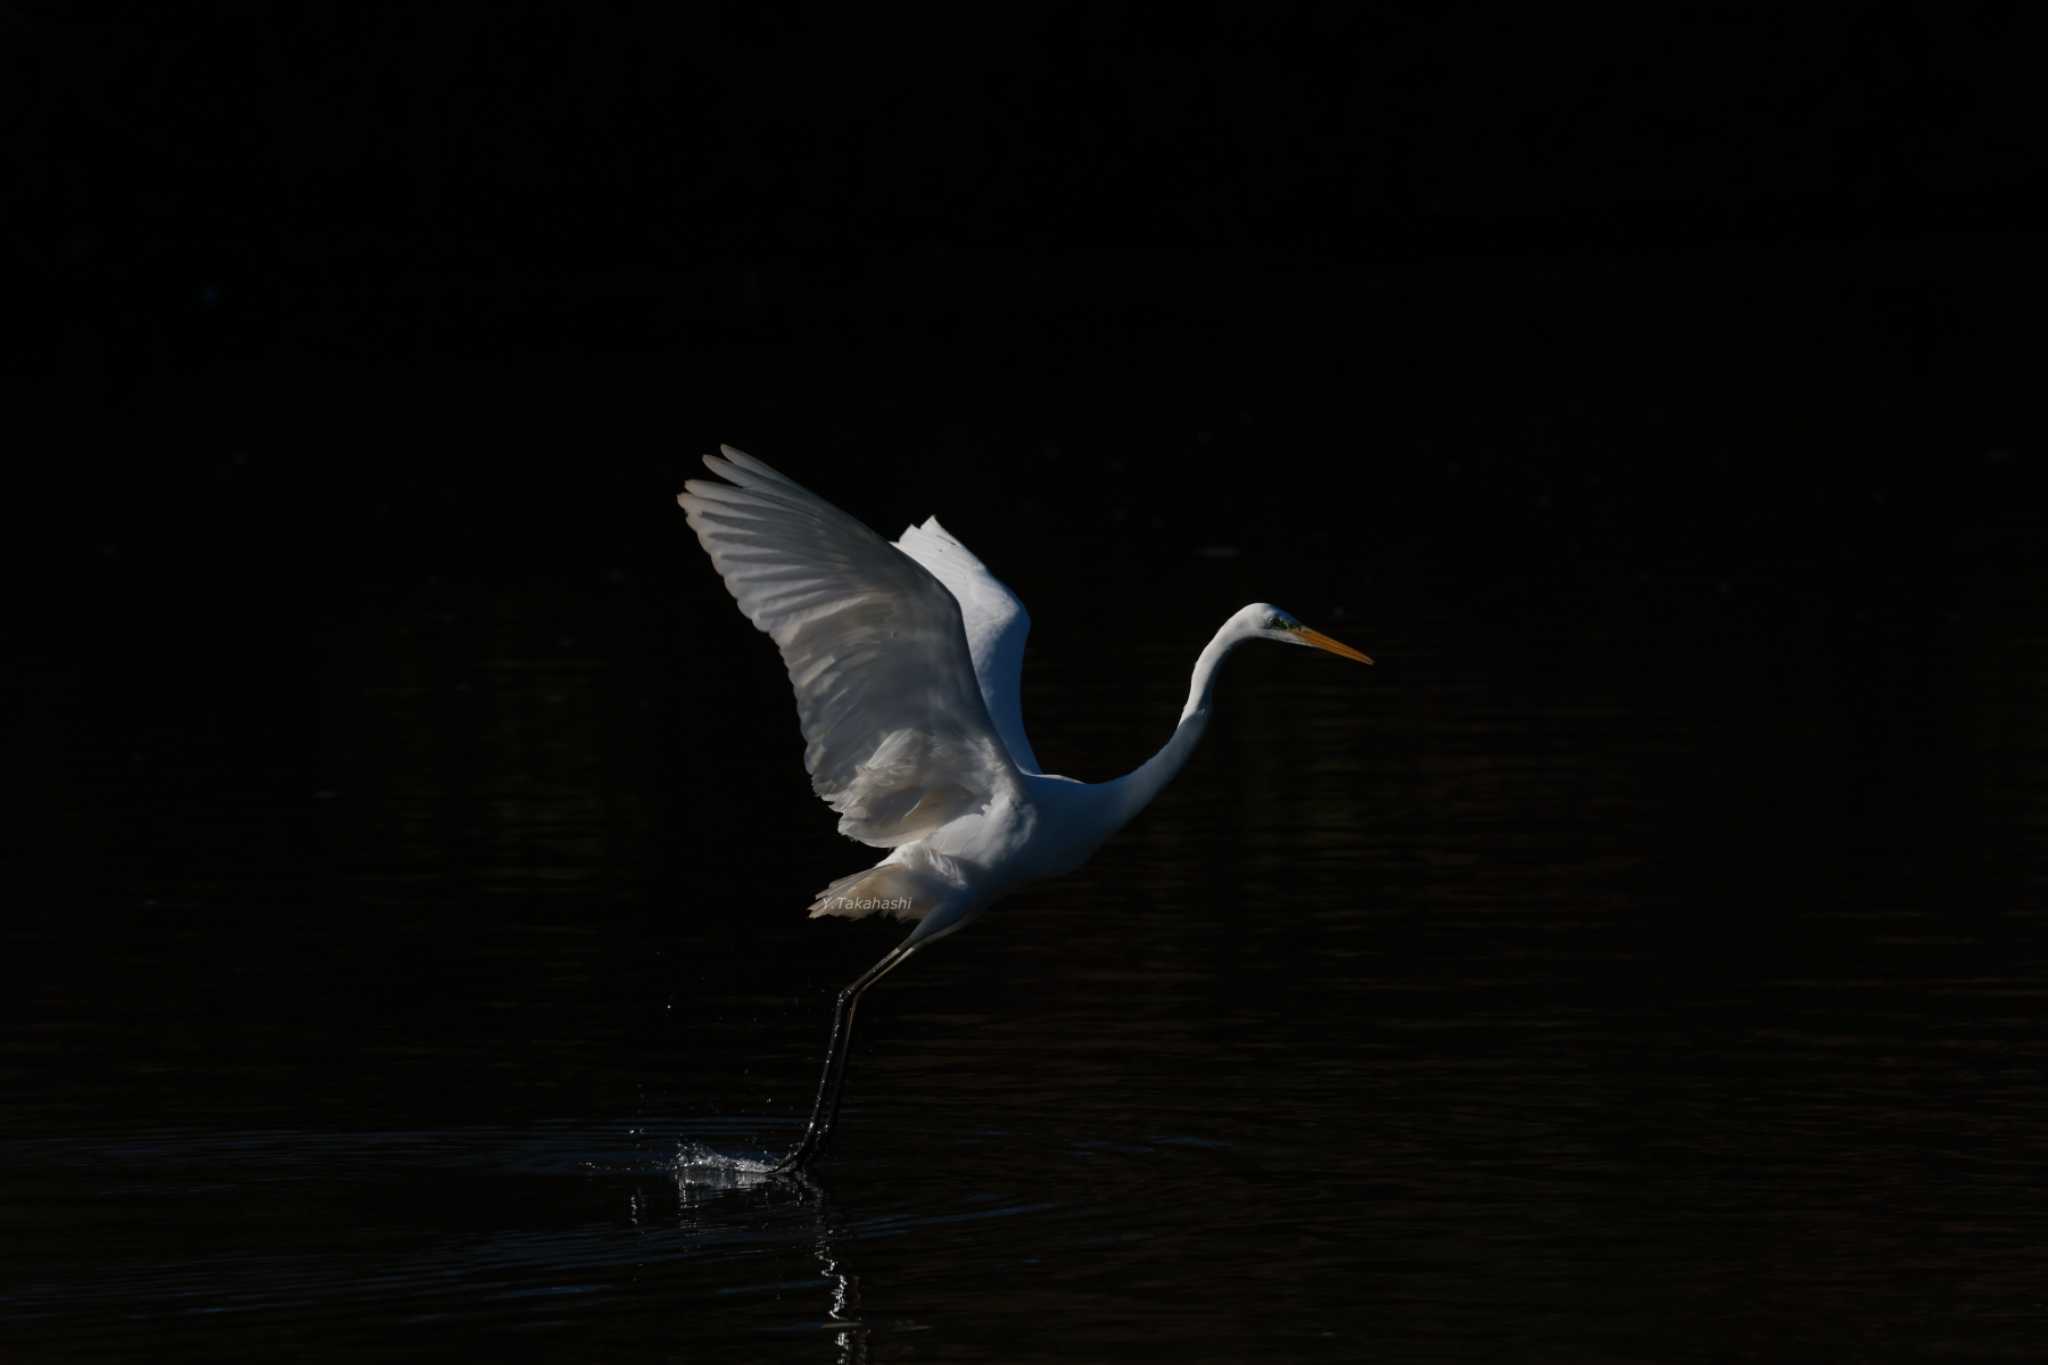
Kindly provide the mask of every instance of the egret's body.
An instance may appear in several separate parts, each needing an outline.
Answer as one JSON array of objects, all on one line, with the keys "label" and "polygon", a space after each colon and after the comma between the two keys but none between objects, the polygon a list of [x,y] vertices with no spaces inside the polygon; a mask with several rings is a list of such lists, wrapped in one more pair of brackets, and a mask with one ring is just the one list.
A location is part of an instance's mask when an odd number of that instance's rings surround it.
[{"label": "egret's body", "polygon": [[1253,638],[1305,644],[1369,663],[1369,659],[1262,603],[1243,608],[1227,621],[1197,659],[1186,705],[1170,740],[1153,758],[1122,778],[1095,785],[1041,772],[1023,730],[1019,684],[1029,618],[1015,596],[933,518],[892,543],[754,458],[726,446],[705,464],[728,481],[690,480],[678,502],[744,613],[777,642],[796,694],[814,788],[839,814],[842,834],[891,851],[878,864],[830,884],[810,906],[813,916],[887,914],[916,922],[908,938],[841,995],[824,1077],[807,1135],[781,1169],[797,1169],[815,1156],[836,1114],[852,1013],[862,991],[922,946],[961,927],[991,904],[1026,883],[1072,871],[1150,802],[1184,766],[1206,727],[1216,672],[1232,648]]}]

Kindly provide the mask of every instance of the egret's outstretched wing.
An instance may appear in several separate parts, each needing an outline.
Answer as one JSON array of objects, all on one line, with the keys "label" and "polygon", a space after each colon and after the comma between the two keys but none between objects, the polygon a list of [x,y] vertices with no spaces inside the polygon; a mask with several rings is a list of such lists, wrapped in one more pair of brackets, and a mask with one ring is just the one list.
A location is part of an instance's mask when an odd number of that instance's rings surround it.
[{"label": "egret's outstretched wing", "polygon": [[958,603],[936,578],[869,528],[749,455],[721,446],[725,459],[706,455],[706,466],[729,482],[690,480],[677,500],[744,614],[778,645],[795,691],[813,787],[840,815],[840,832],[868,844],[887,847],[914,841],[963,814],[980,809],[1017,782],[1017,771],[993,726],[979,690]]},{"label": "egret's outstretched wing", "polygon": [[1021,668],[1031,621],[1017,595],[991,574],[984,564],[933,517],[920,526],[909,527],[894,545],[929,570],[957,599],[978,684],[989,715],[1018,768],[1031,773],[1042,772],[1027,740],[1021,714]]}]

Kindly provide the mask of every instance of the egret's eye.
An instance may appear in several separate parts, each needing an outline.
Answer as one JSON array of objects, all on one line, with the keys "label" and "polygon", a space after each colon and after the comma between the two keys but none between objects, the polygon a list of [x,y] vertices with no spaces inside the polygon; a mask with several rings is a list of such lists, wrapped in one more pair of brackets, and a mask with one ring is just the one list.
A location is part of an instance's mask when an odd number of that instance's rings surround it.
[{"label": "egret's eye", "polygon": [[1271,617],[1266,624],[1266,629],[1286,631],[1298,629],[1298,624],[1284,617],[1276,615]]}]

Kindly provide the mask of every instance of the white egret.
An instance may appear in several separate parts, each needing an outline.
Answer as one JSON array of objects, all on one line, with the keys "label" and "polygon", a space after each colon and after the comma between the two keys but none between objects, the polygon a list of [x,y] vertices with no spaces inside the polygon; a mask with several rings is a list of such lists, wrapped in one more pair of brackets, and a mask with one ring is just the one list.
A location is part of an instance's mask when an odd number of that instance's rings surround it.
[{"label": "white egret", "polygon": [[822,1081],[805,1135],[777,1172],[799,1171],[816,1156],[837,1115],[854,1012],[862,993],[924,946],[959,929],[999,898],[1029,882],[1074,870],[1151,801],[1185,764],[1206,727],[1216,675],[1229,651],[1252,639],[1310,646],[1368,664],[1373,660],[1264,603],[1234,613],[1200,653],[1178,726],[1159,753],[1124,777],[1096,785],[1042,772],[1023,734],[1019,676],[1030,620],[1017,597],[933,517],[893,543],[760,461],[728,446],[704,463],[725,481],[689,480],[677,501],[744,615],[777,643],[795,693],[813,788],[838,814],[843,835],[891,852],[877,865],[830,883],[810,905],[811,916],[884,914],[916,922],[909,936],[839,995]]}]

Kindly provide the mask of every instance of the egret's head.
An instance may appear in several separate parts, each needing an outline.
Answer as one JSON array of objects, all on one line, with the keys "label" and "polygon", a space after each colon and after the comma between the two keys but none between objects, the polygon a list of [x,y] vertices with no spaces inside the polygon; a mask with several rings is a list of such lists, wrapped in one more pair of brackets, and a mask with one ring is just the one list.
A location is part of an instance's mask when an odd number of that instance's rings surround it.
[{"label": "egret's head", "polygon": [[1251,636],[1292,644],[1315,647],[1346,658],[1369,664],[1374,662],[1369,656],[1306,626],[1291,614],[1270,604],[1256,603],[1239,612],[1239,618]]}]

